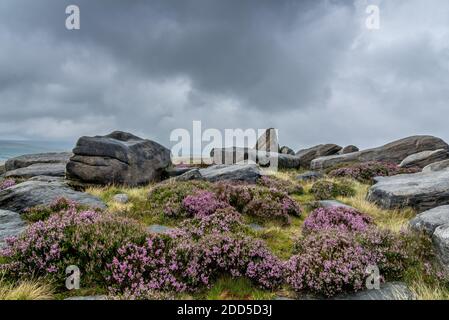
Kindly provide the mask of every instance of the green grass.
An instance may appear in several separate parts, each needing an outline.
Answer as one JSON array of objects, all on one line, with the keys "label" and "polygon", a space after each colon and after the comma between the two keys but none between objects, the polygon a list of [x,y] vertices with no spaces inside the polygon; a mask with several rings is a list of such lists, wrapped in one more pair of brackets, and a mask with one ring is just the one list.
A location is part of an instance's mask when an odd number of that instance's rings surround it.
[{"label": "green grass", "polygon": [[50,284],[39,281],[31,280],[27,280],[16,282],[11,282],[7,281],[0,275],[0,300],[50,300],[54,298],[54,292],[53,288]]}]

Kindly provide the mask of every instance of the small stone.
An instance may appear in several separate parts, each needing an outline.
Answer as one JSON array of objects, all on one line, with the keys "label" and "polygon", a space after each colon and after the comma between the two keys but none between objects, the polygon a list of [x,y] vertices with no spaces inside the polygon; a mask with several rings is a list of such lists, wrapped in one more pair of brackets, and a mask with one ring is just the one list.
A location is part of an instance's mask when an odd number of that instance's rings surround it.
[{"label": "small stone", "polygon": [[266,229],[262,226],[256,223],[251,223],[247,225],[249,226],[248,227],[253,230],[259,232],[257,231],[262,231]]},{"label": "small stone", "polygon": [[310,171],[302,174],[299,174],[296,178],[297,180],[305,182],[314,181],[319,179],[323,177],[323,174],[314,171]]},{"label": "small stone", "polygon": [[173,228],[161,225],[155,224],[148,226],[147,229],[148,232],[154,234],[166,234],[172,230],[175,228]]},{"label": "small stone", "polygon": [[128,203],[129,199],[128,195],[126,194],[117,194],[113,196],[113,200],[116,202],[124,204]]}]

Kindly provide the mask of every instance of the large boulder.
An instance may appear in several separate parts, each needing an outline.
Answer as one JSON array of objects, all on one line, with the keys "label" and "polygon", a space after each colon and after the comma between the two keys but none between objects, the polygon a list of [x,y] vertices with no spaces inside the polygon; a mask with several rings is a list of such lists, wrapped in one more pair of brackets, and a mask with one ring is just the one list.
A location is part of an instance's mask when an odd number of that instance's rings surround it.
[{"label": "large boulder", "polygon": [[279,150],[279,147],[277,134],[275,129],[273,128],[269,128],[260,136],[254,148],[255,149],[259,151],[272,152],[276,152],[276,154]]},{"label": "large boulder", "polygon": [[309,169],[311,165],[311,161],[317,158],[321,157],[334,155],[338,153],[343,147],[333,144],[322,144],[306,149],[300,150],[295,154],[300,160],[300,167]]},{"label": "large boulder", "polygon": [[449,205],[443,205],[445,206],[440,206],[426,211],[419,214],[409,222],[412,229],[419,231],[423,231],[430,236],[432,236],[436,229],[438,227],[442,225],[449,224]]},{"label": "large boulder", "polygon": [[314,170],[323,170],[334,166],[338,164],[347,163],[360,162],[377,161],[390,162],[398,164],[408,156],[414,154],[424,151],[442,149],[449,150],[449,145],[445,143],[442,139],[431,136],[414,136],[395,141],[380,147],[360,151],[346,154],[322,157],[315,159],[311,163],[311,168]]},{"label": "large boulder", "polygon": [[449,159],[441,161],[433,163],[432,163],[428,165],[423,168],[422,172],[427,172],[440,171],[445,170],[449,168]]},{"label": "large boulder", "polygon": [[438,257],[446,272],[449,274],[449,224],[445,224],[440,226],[436,228],[432,238],[434,244],[438,255]]},{"label": "large boulder", "polygon": [[367,196],[368,200],[377,204],[382,208],[389,209],[407,207],[411,207],[421,212],[443,205],[449,204],[449,170],[443,171],[424,173],[406,174],[389,177],[375,177],[376,184],[371,187]]},{"label": "large boulder", "polygon": [[165,169],[171,165],[170,150],[155,142],[150,140],[146,140],[125,132],[117,131],[105,136],[82,137],[78,140],[77,144],[73,151],[74,155],[67,165],[67,178],[89,184],[99,184],[104,185],[115,184],[131,186],[142,185],[151,182],[161,180]]},{"label": "large boulder", "polygon": [[437,149],[439,150],[427,151],[423,151],[409,156],[404,159],[400,164],[400,168],[418,167],[423,168],[428,165],[437,162],[448,159],[449,157],[449,151],[446,149]]},{"label": "large boulder", "polygon": [[216,165],[203,169],[199,170],[202,178],[206,180],[211,182],[224,181],[241,181],[249,183],[254,183],[261,177],[261,173],[259,167],[254,164],[236,164],[234,165]]},{"label": "large boulder", "polygon": [[72,200],[82,205],[93,208],[105,209],[106,207],[102,201],[96,197],[86,193],[77,191],[71,189],[62,178],[48,177],[36,177],[34,178],[1,191],[0,192],[0,208],[20,213],[29,208],[39,205],[48,205],[59,198],[63,197],[67,199]]},{"label": "large boulder", "polygon": [[59,153],[46,153],[25,155],[9,159],[5,164],[5,177],[14,178],[22,178],[26,179],[37,176],[42,176],[40,175],[63,177],[65,174],[65,167],[73,153],[61,152]]},{"label": "large boulder", "polygon": [[0,247],[3,246],[6,239],[13,236],[18,236],[24,229],[26,225],[24,221],[21,218],[19,213],[14,212],[6,210],[0,210]]}]

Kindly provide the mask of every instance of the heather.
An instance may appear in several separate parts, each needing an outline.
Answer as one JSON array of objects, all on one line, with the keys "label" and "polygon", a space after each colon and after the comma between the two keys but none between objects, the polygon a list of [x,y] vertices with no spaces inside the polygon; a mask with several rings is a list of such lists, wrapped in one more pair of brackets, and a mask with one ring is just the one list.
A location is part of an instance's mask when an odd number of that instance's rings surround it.
[{"label": "heather", "polygon": [[265,175],[260,178],[257,183],[259,185],[270,189],[274,189],[285,192],[289,195],[300,195],[304,193],[304,189],[299,182],[278,178],[274,176]]},{"label": "heather", "polygon": [[312,185],[310,192],[317,200],[323,200],[334,199],[338,197],[350,197],[356,194],[355,190],[353,188],[349,182],[345,180],[338,181],[326,180],[319,180]]},{"label": "heather", "polygon": [[35,222],[48,219],[52,214],[59,213],[63,213],[68,210],[74,210],[78,212],[83,210],[85,208],[70,200],[62,197],[55,200],[48,205],[41,205],[37,206],[27,209],[23,212],[22,216],[26,221],[31,222]]},{"label": "heather", "polygon": [[367,230],[367,228],[371,226],[373,222],[370,217],[353,209],[342,207],[331,207],[327,208],[319,208],[315,210],[308,216],[304,222],[303,229],[305,232],[320,231],[324,231],[330,229],[334,229],[338,231],[347,232],[347,231],[362,232]]},{"label": "heather", "polygon": [[3,190],[4,190],[13,186],[16,184],[15,180],[11,179],[6,179],[2,181],[0,179],[0,191]]},{"label": "heather", "polygon": [[359,163],[334,169],[329,172],[329,176],[339,178],[351,178],[363,183],[367,183],[370,184],[374,182],[374,177],[381,176],[391,176],[399,174],[410,173],[415,173],[421,171],[419,167],[402,168],[397,165],[393,163],[383,162],[370,161],[370,162]]}]

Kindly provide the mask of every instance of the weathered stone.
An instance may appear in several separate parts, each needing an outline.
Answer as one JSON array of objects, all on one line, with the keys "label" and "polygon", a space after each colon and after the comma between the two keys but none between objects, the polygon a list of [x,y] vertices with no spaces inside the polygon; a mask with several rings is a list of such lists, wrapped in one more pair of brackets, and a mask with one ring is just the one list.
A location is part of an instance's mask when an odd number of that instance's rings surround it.
[{"label": "weathered stone", "polygon": [[434,245],[435,245],[438,256],[439,259],[446,271],[447,272],[449,273],[449,224],[445,224],[440,226],[436,228],[432,238]]},{"label": "weathered stone", "polygon": [[335,200],[319,200],[321,201],[316,201],[317,205],[318,206],[323,208],[340,207],[348,209],[356,210],[356,209],[348,205],[347,205]]},{"label": "weathered stone", "polygon": [[191,169],[187,172],[179,176],[174,178],[175,181],[185,181],[198,180],[202,180],[203,178],[203,176],[201,174],[199,169],[197,168],[193,168],[195,169]]},{"label": "weathered stone", "polygon": [[295,154],[294,150],[293,150],[290,148],[286,146],[282,146],[284,147],[281,147],[279,153],[285,154],[292,155],[294,156]]},{"label": "weathered stone", "polygon": [[67,152],[61,152],[59,153],[49,153],[33,154],[25,155],[13,158],[6,161],[5,166],[6,171],[10,171],[31,166],[37,164],[66,164],[69,160],[73,153]]},{"label": "weathered stone", "polygon": [[331,300],[414,300],[415,296],[405,283],[399,282],[391,282],[389,283],[381,284],[380,289],[375,289],[360,291],[355,293],[349,294],[344,294],[336,296]]},{"label": "weathered stone", "polygon": [[367,196],[368,200],[377,204],[385,209],[389,209],[407,207],[411,207],[421,212],[443,205],[449,204],[449,171],[439,171],[435,172],[406,174],[389,177],[375,177],[376,184],[371,187]]},{"label": "weathered stone", "polygon": [[8,237],[17,236],[24,230],[26,225],[24,221],[23,221],[18,213],[6,210],[0,210],[0,247],[4,246],[4,242]]},{"label": "weathered stone", "polygon": [[359,151],[359,148],[353,145],[350,145],[345,147],[339,151],[339,154],[346,154],[355,152]]},{"label": "weathered stone", "polygon": [[254,231],[258,232],[261,231],[265,230],[266,229],[262,226],[256,223],[252,223],[248,224],[248,227]]},{"label": "weathered stone", "polygon": [[411,155],[407,157],[400,163],[400,167],[404,168],[413,167],[418,167],[423,168],[428,165],[440,161],[445,160],[449,158],[449,154],[448,150],[444,149],[439,149],[432,151],[424,151]]},{"label": "weathered stone", "polygon": [[147,229],[148,232],[154,234],[166,234],[172,230],[173,230],[173,228],[161,225],[155,224],[148,226]]},{"label": "weathered stone", "polygon": [[0,176],[2,176],[6,171],[5,164],[2,162],[0,162]]},{"label": "weathered stone", "polygon": [[259,151],[272,152],[276,152],[276,154],[279,150],[279,147],[277,134],[275,129],[273,128],[269,128],[260,136],[254,148],[255,149]]},{"label": "weathered stone", "polygon": [[180,176],[189,171],[192,170],[192,167],[174,167],[167,170],[166,171],[167,174],[169,178],[177,177]]},{"label": "weathered stone", "polygon": [[300,160],[300,167],[309,169],[311,165],[311,161],[315,159],[320,157],[333,155],[338,153],[343,147],[333,144],[322,144],[310,148],[301,150],[296,153]]},{"label": "weathered stone", "polygon": [[422,172],[427,172],[440,171],[445,170],[449,168],[449,159],[441,161],[433,163],[432,163],[428,165],[423,168]]},{"label": "weathered stone", "polygon": [[127,194],[117,194],[113,196],[113,201],[117,202],[118,203],[125,204],[129,202],[129,198]]},{"label": "weathered stone", "polygon": [[442,149],[449,150],[449,146],[441,139],[431,136],[413,136],[399,140],[398,140],[380,147],[360,151],[347,154],[328,156],[314,159],[311,163],[311,168],[314,170],[321,170],[332,167],[338,164],[345,163],[360,162],[377,161],[392,162],[398,164],[408,156],[422,151]]},{"label": "weathered stone", "polygon": [[432,236],[436,228],[442,225],[449,224],[449,204],[444,206],[440,206],[426,211],[419,214],[414,218],[410,222],[410,226],[414,229],[419,231],[423,231],[430,236]]},{"label": "weathered stone", "polygon": [[297,180],[306,182],[310,181],[314,181],[319,179],[323,177],[323,174],[322,174],[318,172],[317,172],[312,171],[301,174],[299,174],[296,178]]},{"label": "weathered stone", "polygon": [[43,177],[37,177],[33,180],[30,180],[16,185],[0,192],[0,208],[17,212],[22,212],[26,209],[39,205],[48,205],[57,199],[63,197],[89,207],[104,209],[106,208],[105,204],[99,199],[89,194],[73,190],[63,181],[65,180],[52,177],[45,178]]},{"label": "weathered stone", "polygon": [[254,164],[250,164],[242,165],[237,164],[235,165],[216,165],[203,169],[199,170],[202,177],[206,180],[211,182],[224,181],[242,181],[250,183],[254,183],[260,178],[261,174],[260,170],[258,166]]},{"label": "weathered stone", "polygon": [[141,185],[154,181],[159,181],[164,174],[165,169],[171,165],[170,150],[155,142],[137,137],[129,133],[117,131],[105,136],[87,137],[81,137],[73,151],[74,155],[67,165],[67,177],[71,179],[81,181],[85,183],[99,184],[103,185],[114,184],[133,186]]},{"label": "weathered stone", "polygon": [[6,172],[4,176],[7,178],[21,178],[26,179],[37,176],[50,176],[61,177],[65,176],[66,163],[37,163],[26,167],[20,168]]}]

